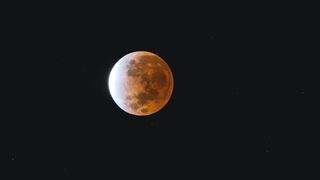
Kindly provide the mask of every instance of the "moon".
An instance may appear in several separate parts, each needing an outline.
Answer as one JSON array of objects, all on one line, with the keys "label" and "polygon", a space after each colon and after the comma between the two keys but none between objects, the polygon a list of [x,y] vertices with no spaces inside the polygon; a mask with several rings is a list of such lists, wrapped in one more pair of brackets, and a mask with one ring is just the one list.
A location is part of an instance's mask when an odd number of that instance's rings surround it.
[{"label": "moon", "polygon": [[139,116],[144,116],[153,114],[159,111],[167,104],[171,97],[173,90],[174,83],[172,71],[166,62],[159,56],[153,53],[145,51],[135,51],[124,56],[119,60],[116,63],[111,70],[109,75],[108,82],[109,91],[112,98],[119,107],[127,113]]}]

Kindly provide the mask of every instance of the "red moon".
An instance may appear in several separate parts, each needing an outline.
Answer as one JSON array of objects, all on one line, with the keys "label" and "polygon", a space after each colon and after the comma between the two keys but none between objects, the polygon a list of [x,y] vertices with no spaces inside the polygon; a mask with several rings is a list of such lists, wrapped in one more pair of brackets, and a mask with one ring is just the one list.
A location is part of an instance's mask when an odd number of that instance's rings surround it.
[{"label": "red moon", "polygon": [[111,96],[118,106],[127,113],[139,116],[144,116],[153,114],[161,110],[168,102],[172,95],[174,83],[173,79],[173,75],[169,66],[161,57],[153,53],[145,51],[137,51],[128,54],[121,58],[114,66],[109,74],[108,85]]}]

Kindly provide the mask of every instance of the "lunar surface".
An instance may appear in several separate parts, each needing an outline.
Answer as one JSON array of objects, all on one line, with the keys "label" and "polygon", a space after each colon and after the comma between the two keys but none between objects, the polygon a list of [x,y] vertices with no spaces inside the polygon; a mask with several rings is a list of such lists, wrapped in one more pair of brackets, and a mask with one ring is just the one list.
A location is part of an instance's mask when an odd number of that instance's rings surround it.
[{"label": "lunar surface", "polygon": [[111,96],[117,105],[126,112],[134,115],[143,116],[155,113],[162,109],[168,102],[172,94],[173,88],[173,75],[167,63],[159,56],[150,52],[144,51],[137,51],[128,54],[121,58],[114,66],[109,74],[108,85]]}]

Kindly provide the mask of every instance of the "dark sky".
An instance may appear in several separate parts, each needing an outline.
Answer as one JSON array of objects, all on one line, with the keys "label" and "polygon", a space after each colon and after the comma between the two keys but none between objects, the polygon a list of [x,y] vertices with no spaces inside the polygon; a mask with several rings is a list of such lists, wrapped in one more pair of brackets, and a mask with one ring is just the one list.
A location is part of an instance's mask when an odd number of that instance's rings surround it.
[{"label": "dark sky", "polygon": [[[306,106],[308,94],[306,77],[308,73],[304,59],[308,58],[302,42],[301,28],[308,24],[298,10],[284,5],[270,6],[259,4],[193,4],[184,2],[180,5],[157,3],[141,4],[118,2],[118,4],[38,4],[28,8],[24,5],[15,6],[4,15],[4,43],[2,64],[4,81],[3,114],[5,118],[1,118],[1,131],[3,155],[6,169],[1,169],[14,179],[33,177],[64,179],[75,179],[85,177],[106,179],[114,176],[121,177],[174,178],[213,179],[236,177],[271,177],[280,172],[285,173],[282,167],[295,162],[300,157],[290,158],[307,144],[306,139],[301,138],[308,126],[300,123],[310,118],[307,114],[310,109]],[[113,102],[105,83],[108,74],[114,63],[128,52],[143,50],[154,52],[166,60],[173,72],[175,83],[174,91],[170,101],[159,113],[145,117],[135,117],[124,112]]]}]

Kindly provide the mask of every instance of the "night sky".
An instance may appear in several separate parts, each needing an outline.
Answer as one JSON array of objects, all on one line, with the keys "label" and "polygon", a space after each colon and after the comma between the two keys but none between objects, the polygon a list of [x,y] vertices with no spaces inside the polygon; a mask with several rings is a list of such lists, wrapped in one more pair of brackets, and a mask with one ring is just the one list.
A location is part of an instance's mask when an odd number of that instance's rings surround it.
[{"label": "night sky", "polygon": [[[2,96],[1,140],[2,158],[5,165],[0,174],[15,179],[38,177],[45,179],[74,179],[85,178],[94,179],[133,178],[144,177],[148,179],[162,178],[221,179],[248,177],[273,177],[280,172],[285,176],[296,168],[295,162],[305,159],[296,154],[309,146],[310,139],[302,137],[313,135],[314,131],[307,131],[308,126],[305,122],[311,119],[308,95],[307,72],[305,59],[309,58],[301,39],[300,29],[308,24],[295,9],[284,5],[270,6],[258,4],[219,4],[215,3],[195,4],[184,2],[179,6],[171,4],[150,2],[145,4],[119,2],[110,4],[35,4],[28,8],[24,5],[16,5],[3,15],[3,25],[4,31],[1,67],[3,74]],[[174,91],[168,104],[158,113],[144,117],[132,116],[121,110],[113,101],[108,91],[106,82],[110,69],[120,58],[128,53],[140,50],[150,51],[162,57],[170,67],[174,76]]]}]

